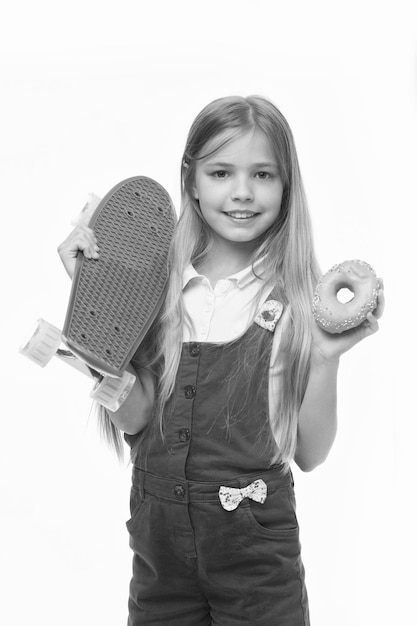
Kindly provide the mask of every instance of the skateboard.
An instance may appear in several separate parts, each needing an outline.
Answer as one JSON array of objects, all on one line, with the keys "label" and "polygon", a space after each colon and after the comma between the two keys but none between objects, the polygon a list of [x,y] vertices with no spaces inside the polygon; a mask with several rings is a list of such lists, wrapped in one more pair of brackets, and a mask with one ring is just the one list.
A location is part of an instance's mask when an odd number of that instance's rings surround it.
[{"label": "skateboard", "polygon": [[[120,407],[134,384],[135,377],[125,370],[150,328],[164,301],[168,276],[168,253],[177,217],[171,199],[163,187],[150,178],[139,176],[127,179],[114,186],[98,205],[88,224],[95,232],[100,249],[99,259],[87,259],[80,253],[77,258],[70,296],[62,332],[41,318],[33,335],[19,352],[44,367],[54,355],[98,380],[90,395],[99,403],[113,411]],[[66,347],[60,348],[62,342]]]}]

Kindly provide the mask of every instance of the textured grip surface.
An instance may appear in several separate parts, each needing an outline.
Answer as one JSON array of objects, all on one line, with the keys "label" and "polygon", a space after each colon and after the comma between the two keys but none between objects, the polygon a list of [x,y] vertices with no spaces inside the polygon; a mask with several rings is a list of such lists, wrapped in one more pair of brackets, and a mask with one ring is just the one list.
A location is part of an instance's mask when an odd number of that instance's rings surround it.
[{"label": "textured grip surface", "polygon": [[92,367],[104,373],[120,376],[143,339],[163,303],[168,273],[167,258],[176,218],[170,197],[158,183],[146,177],[135,177],[121,182],[106,195],[92,216],[89,226],[94,229],[100,249],[99,260],[86,259],[80,254],[63,331],[64,339],[70,349]]}]

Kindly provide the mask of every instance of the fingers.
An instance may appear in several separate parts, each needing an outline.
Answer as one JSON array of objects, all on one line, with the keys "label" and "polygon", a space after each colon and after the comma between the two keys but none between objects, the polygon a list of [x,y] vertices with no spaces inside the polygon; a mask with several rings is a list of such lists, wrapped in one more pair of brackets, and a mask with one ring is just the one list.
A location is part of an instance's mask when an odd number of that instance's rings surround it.
[{"label": "fingers", "polygon": [[374,313],[369,312],[366,319],[363,323],[363,326],[368,330],[367,335],[372,334],[378,331],[379,327],[378,319]]},{"label": "fingers", "polygon": [[379,286],[377,293],[377,305],[374,311],[373,310],[373,315],[376,319],[380,319],[382,317],[385,307],[384,282],[382,278],[378,278],[378,282]]},{"label": "fingers", "polygon": [[88,258],[98,258],[99,247],[98,244],[97,239],[93,230],[84,224],[80,224],[75,228],[58,248],[59,256],[67,256],[76,257],[80,251]]},{"label": "fingers", "polygon": [[58,252],[62,262],[71,279],[74,273],[76,258],[81,251],[87,259],[99,259],[99,248],[96,236],[93,230],[84,224],[79,224],[60,245],[58,248]]},{"label": "fingers", "polygon": [[99,259],[99,248],[97,239],[93,230],[88,227],[84,225],[80,225],[81,230],[79,239],[77,240],[79,251],[82,251],[85,257],[91,259]]},{"label": "fingers", "polygon": [[383,278],[378,278],[377,305],[375,309],[371,312],[367,314],[366,320],[358,327],[358,330],[364,330],[363,338],[371,335],[378,331],[379,327],[378,320],[382,317],[384,310],[385,306],[384,283]]}]

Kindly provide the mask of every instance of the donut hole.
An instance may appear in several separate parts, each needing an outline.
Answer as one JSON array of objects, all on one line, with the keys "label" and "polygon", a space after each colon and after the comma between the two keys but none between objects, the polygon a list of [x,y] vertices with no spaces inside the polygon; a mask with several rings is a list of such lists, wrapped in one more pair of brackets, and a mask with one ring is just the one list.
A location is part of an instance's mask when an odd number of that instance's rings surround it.
[{"label": "donut hole", "polygon": [[353,300],[354,296],[354,294],[351,289],[347,287],[343,287],[338,290],[336,295],[337,299],[340,303],[345,304]]}]

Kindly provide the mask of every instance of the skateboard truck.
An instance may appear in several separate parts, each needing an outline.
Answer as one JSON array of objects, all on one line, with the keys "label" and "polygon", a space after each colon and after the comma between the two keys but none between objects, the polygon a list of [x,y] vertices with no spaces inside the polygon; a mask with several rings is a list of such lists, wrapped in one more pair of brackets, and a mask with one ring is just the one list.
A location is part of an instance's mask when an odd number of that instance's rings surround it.
[{"label": "skateboard truck", "polygon": [[60,348],[62,340],[62,332],[55,326],[40,318],[37,323],[37,327],[27,343],[20,347],[19,352],[40,366],[45,367],[54,356],[67,363],[79,371],[96,379],[96,382],[89,396],[99,404],[111,411],[118,410],[129,394],[135,382],[135,376],[127,371],[123,372],[122,376],[112,376],[103,374],[87,365],[77,357],[70,350]]}]

